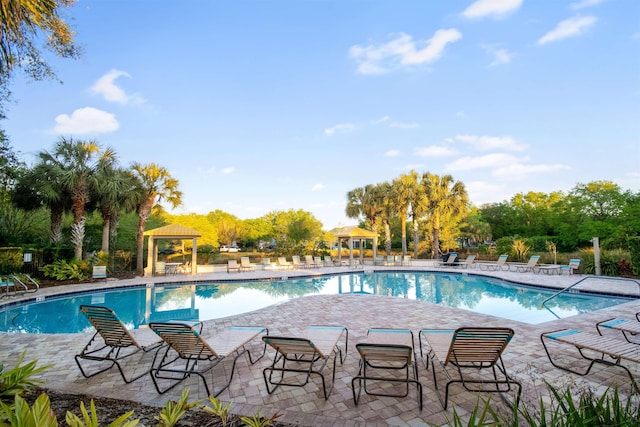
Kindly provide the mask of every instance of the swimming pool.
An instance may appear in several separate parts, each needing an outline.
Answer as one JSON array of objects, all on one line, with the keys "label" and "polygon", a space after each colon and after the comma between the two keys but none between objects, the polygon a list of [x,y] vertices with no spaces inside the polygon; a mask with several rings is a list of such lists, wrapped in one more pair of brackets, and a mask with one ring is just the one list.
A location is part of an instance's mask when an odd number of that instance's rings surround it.
[{"label": "swimming pool", "polygon": [[105,305],[113,309],[129,328],[137,328],[154,321],[179,320],[208,320],[248,312],[297,297],[315,294],[344,294],[349,293],[382,295],[414,299],[496,316],[517,321],[534,324],[600,309],[634,300],[630,298],[580,293],[569,293],[560,295],[547,304],[550,309],[542,308],[542,301],[557,291],[538,287],[526,286],[493,278],[468,274],[433,272],[361,272],[357,273],[309,277],[284,280],[186,284],[173,284],[141,286],[123,289],[105,290],[54,297],[21,305],[11,305],[0,309],[0,331],[15,333],[74,333],[91,331],[92,327],[79,311],[79,306],[83,304]]}]

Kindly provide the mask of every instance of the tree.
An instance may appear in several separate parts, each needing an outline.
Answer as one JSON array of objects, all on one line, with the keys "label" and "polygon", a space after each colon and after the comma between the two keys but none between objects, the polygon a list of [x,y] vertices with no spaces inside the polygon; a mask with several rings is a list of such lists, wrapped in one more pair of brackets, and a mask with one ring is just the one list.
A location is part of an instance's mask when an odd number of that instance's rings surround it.
[{"label": "tree", "polygon": [[167,201],[174,209],[181,204],[182,194],[178,189],[178,181],[172,177],[166,168],[159,166],[154,163],[143,165],[139,163],[134,163],[131,168],[133,174],[137,181],[137,190],[140,196],[140,202],[137,207],[138,219],[138,228],[136,237],[137,245],[137,257],[136,270],[138,275],[143,275],[144,271],[143,257],[144,255],[144,233],[147,222],[154,207],[163,201]]},{"label": "tree", "polygon": [[391,241],[392,237],[391,232],[391,220],[396,212],[393,199],[392,198],[392,185],[388,182],[378,183],[375,190],[380,198],[380,217],[383,224],[385,236],[385,250],[387,255],[391,255]]},{"label": "tree", "polygon": [[440,254],[441,233],[447,228],[451,229],[468,211],[468,198],[464,184],[459,181],[454,182],[452,175],[445,175],[441,177],[427,172],[422,176],[422,183],[429,202],[427,212],[427,216],[432,235],[432,249],[434,258],[438,258]]},{"label": "tree", "polygon": [[360,187],[350,191],[347,194],[347,205],[345,211],[347,217],[356,219],[362,217],[369,222],[371,231],[378,233],[378,223],[382,210],[383,195],[380,186],[376,186],[369,184],[364,187]]},{"label": "tree", "polygon": [[419,250],[419,238],[420,234],[419,232],[421,219],[426,215],[429,201],[427,196],[425,187],[418,182],[419,178],[417,172],[411,170],[411,173],[415,179],[417,184],[411,198],[411,213],[413,234],[414,250],[414,258],[417,259]]},{"label": "tree", "polygon": [[94,196],[101,216],[103,220],[103,229],[102,236],[101,251],[105,253],[110,253],[110,250],[115,242],[120,217],[123,212],[133,212],[139,203],[140,193],[135,191],[136,187],[136,182],[130,171],[108,165],[107,167],[99,170],[96,179],[96,184],[94,190]]},{"label": "tree", "polygon": [[82,259],[83,242],[85,233],[86,206],[89,201],[91,192],[98,184],[98,171],[112,167],[116,162],[115,152],[110,148],[106,148],[103,152],[95,141],[84,141],[69,139],[62,137],[56,145],[52,154],[45,151],[39,153],[42,163],[46,166],[61,188],[69,193],[73,218],[73,224],[71,230],[71,240],[74,247],[74,254],[76,259]]},{"label": "tree", "polygon": [[407,245],[406,226],[408,213],[410,206],[418,187],[418,174],[414,171],[412,171],[408,174],[404,174],[393,180],[391,188],[391,198],[395,206],[401,222],[402,250],[403,257],[407,252]]},{"label": "tree", "polygon": [[51,51],[56,55],[65,58],[77,58],[80,53],[80,48],[73,43],[75,34],[69,26],[61,16],[62,9],[72,6],[76,0],[11,0],[2,2],[0,9],[0,89],[6,93],[8,83],[15,69],[22,69],[31,78],[37,80],[55,77],[54,73],[43,57],[40,48],[35,45],[36,40],[45,40],[44,49]]}]

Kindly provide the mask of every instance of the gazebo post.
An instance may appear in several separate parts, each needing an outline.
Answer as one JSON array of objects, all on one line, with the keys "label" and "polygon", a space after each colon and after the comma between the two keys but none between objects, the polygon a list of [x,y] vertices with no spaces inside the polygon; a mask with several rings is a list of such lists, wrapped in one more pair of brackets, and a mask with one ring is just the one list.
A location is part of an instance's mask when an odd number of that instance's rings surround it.
[{"label": "gazebo post", "polygon": [[193,275],[197,274],[197,244],[196,242],[197,240],[195,236],[192,240],[192,252],[191,271],[191,275]]}]

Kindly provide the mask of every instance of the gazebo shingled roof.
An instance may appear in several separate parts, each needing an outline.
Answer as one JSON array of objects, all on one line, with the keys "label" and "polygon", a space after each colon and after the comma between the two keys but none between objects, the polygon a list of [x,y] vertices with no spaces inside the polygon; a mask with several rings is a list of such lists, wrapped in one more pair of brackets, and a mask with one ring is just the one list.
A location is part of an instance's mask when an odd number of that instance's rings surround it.
[{"label": "gazebo shingled roof", "polygon": [[171,238],[175,237],[178,238],[185,237],[183,238],[202,237],[201,233],[196,230],[177,224],[171,224],[165,226],[145,231],[144,234],[146,236],[150,236],[167,238]]}]

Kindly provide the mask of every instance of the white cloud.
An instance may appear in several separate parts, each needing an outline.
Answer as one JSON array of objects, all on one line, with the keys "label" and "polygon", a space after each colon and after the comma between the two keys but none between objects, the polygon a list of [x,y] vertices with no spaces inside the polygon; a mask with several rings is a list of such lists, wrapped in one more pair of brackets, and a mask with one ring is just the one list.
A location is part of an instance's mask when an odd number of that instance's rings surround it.
[{"label": "white cloud", "polygon": [[495,18],[502,18],[519,8],[522,4],[523,0],[477,0],[463,11],[462,14],[464,17],[472,19],[483,18],[487,16],[491,16]]},{"label": "white cloud", "polygon": [[498,168],[502,168],[512,164],[526,162],[529,158],[518,158],[514,156],[502,153],[495,153],[486,155],[474,157],[468,156],[460,158],[449,164],[445,165],[445,169],[449,171],[459,171],[479,169]]},{"label": "white cloud", "polygon": [[597,21],[597,18],[593,16],[575,16],[562,21],[552,30],[548,32],[538,40],[537,44],[541,45],[552,42],[569,37],[577,36],[584,32]]},{"label": "white cloud", "polygon": [[506,49],[490,45],[484,45],[480,47],[482,47],[487,53],[493,57],[493,61],[490,63],[489,67],[506,64],[510,62],[515,55],[514,53],[510,52]]},{"label": "white cloud", "polygon": [[415,149],[414,152],[417,155],[423,157],[442,157],[451,156],[457,154],[457,151],[448,147],[440,146],[430,146],[426,147],[420,147]]},{"label": "white cloud", "polygon": [[576,10],[594,6],[596,6],[602,3],[607,0],[582,0],[571,4],[570,7],[571,9]]},{"label": "white cloud", "polygon": [[514,162],[514,163],[497,168],[492,173],[492,175],[497,178],[513,180],[522,180],[528,178],[531,174],[548,173],[571,169],[567,165],[559,164],[547,165],[543,164],[537,165],[533,165],[519,164]]},{"label": "white cloud", "polygon": [[55,119],[56,125],[52,131],[57,134],[71,134],[107,133],[116,131],[120,126],[114,114],[109,113],[92,107],[86,107],[77,109],[69,115],[67,114],[59,114]]},{"label": "white cloud", "polygon": [[432,62],[440,58],[447,44],[459,40],[463,36],[457,29],[447,29],[445,30],[437,30],[432,38],[425,41],[415,42],[409,34],[401,33],[392,40],[384,44],[363,46],[355,45],[350,48],[350,54],[358,63],[358,72],[362,74],[382,74],[397,69]]},{"label": "white cloud", "polygon": [[91,92],[101,95],[108,101],[113,102],[117,102],[123,104],[133,103],[140,104],[146,102],[146,100],[137,94],[128,95],[124,90],[115,84],[116,79],[123,76],[125,77],[132,78],[129,74],[123,71],[115,69],[114,68],[98,79],[94,85],[90,89]]},{"label": "white cloud", "polygon": [[385,152],[384,156],[387,157],[396,157],[400,155],[400,151],[396,149],[392,149]]},{"label": "white cloud", "polygon": [[508,198],[510,193],[508,192],[507,185],[503,183],[489,183],[482,181],[472,181],[468,183],[465,183],[465,187],[470,198],[478,206],[488,203],[494,203],[502,201]]},{"label": "white cloud", "polygon": [[220,170],[221,175],[222,174],[230,174],[235,172],[235,168],[233,167],[227,167]]},{"label": "white cloud", "polygon": [[480,150],[484,151],[498,149],[503,149],[511,151],[521,151],[526,150],[527,146],[519,143],[513,138],[509,136],[498,137],[470,135],[457,135],[455,139],[473,146],[476,150]]},{"label": "white cloud", "polygon": [[356,129],[355,125],[351,123],[345,123],[343,124],[339,124],[324,130],[325,135],[330,136],[334,135],[336,133],[341,133],[348,132],[352,131]]},{"label": "white cloud", "polygon": [[320,183],[316,183],[312,188],[312,191],[317,191],[322,190],[326,188],[324,184]]},{"label": "white cloud", "polygon": [[208,175],[214,174],[216,171],[215,167],[211,167],[207,169],[197,168],[198,173]]}]

